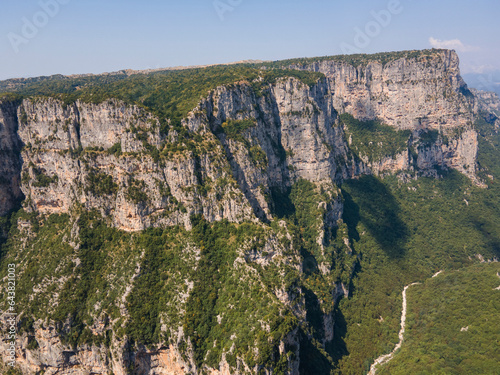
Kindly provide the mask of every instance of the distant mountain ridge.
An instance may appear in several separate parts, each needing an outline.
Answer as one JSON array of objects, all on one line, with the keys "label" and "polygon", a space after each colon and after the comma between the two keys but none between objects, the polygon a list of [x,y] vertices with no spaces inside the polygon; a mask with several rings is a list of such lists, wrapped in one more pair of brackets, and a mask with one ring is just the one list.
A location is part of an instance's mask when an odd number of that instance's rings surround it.
[{"label": "distant mountain ridge", "polygon": [[462,75],[464,79],[471,88],[473,88],[484,91],[491,91],[496,93],[500,96],[500,71],[490,71],[492,72],[480,73],[467,73]]}]

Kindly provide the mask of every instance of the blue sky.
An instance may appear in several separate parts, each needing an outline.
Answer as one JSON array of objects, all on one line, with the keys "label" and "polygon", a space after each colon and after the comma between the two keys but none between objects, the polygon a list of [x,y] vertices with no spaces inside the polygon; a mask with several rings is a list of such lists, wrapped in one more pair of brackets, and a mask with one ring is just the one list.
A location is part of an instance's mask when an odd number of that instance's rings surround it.
[{"label": "blue sky", "polygon": [[0,15],[0,79],[56,74],[98,73],[130,68],[139,69],[220,63],[251,59],[274,60],[294,57],[332,55],[354,50],[365,53],[447,46],[458,49],[463,73],[475,71],[483,74],[500,69],[500,1],[496,0],[384,0],[330,1],[318,0],[301,1],[293,0],[144,0],[2,0],[2,11]]}]

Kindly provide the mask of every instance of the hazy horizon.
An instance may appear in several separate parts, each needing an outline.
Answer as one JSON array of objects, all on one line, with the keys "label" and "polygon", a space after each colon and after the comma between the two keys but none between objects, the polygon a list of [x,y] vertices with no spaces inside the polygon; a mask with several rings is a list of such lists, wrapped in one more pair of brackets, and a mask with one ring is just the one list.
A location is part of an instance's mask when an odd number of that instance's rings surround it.
[{"label": "hazy horizon", "polygon": [[0,79],[37,77],[58,74],[98,74],[128,69],[137,70],[230,63],[243,60],[278,60],[300,57],[311,57],[352,53],[370,53],[435,48],[455,49],[460,56],[462,74],[480,74],[488,81],[492,72],[500,71],[500,25],[496,20],[500,7],[500,3],[490,0],[474,2],[445,0],[437,3],[425,0],[417,3],[410,0],[359,1],[354,4],[320,0],[309,2],[291,1],[195,0],[189,2],[167,3],[156,0],[141,3],[130,0],[88,1],[84,3],[73,0],[29,0],[22,3],[6,0],[0,21],[0,48],[2,59]]}]

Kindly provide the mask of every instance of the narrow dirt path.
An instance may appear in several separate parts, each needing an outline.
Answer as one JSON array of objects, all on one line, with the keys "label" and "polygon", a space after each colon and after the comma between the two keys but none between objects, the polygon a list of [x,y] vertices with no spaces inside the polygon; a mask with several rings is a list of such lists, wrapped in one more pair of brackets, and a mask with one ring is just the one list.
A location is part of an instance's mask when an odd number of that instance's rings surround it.
[{"label": "narrow dirt path", "polygon": [[444,272],[445,271],[441,270],[439,271],[432,276],[432,278],[434,278],[438,276],[440,274]]},{"label": "narrow dirt path", "polygon": [[402,304],[401,327],[399,333],[399,341],[391,353],[383,355],[377,358],[370,368],[368,375],[375,375],[377,370],[377,366],[382,365],[386,363],[392,359],[396,351],[401,348],[403,342],[404,336],[406,319],[407,305],[406,292],[409,287],[414,285],[421,284],[417,282],[408,285],[404,287],[402,294],[403,300]]}]

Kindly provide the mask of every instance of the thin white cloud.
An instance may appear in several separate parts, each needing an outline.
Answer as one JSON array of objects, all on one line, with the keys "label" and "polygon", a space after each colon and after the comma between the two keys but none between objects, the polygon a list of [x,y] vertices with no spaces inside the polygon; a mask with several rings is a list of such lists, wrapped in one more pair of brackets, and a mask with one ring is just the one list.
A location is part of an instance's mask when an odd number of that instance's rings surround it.
[{"label": "thin white cloud", "polygon": [[459,39],[447,40],[443,40],[435,39],[434,37],[430,37],[429,39],[429,43],[430,43],[432,47],[437,48],[449,49],[453,49],[459,52],[469,52],[478,51],[480,47],[466,45],[461,41]]},{"label": "thin white cloud", "polygon": [[497,70],[494,66],[488,64],[486,65],[468,65],[467,68],[473,73],[479,74],[483,74]]}]

